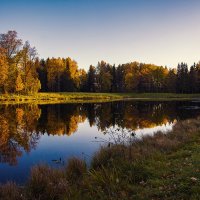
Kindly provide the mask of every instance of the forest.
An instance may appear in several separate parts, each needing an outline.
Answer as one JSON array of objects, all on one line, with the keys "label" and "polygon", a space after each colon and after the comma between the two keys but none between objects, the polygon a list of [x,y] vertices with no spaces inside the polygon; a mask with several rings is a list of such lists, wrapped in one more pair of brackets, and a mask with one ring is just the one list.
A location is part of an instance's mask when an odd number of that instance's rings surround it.
[{"label": "forest", "polygon": [[112,93],[121,92],[129,92],[154,93],[158,92],[175,93],[200,93],[200,63],[195,63],[190,67],[185,63],[180,63],[177,67],[169,68],[165,66],[159,66],[152,64],[148,64],[136,62],[132,62],[116,66],[103,61],[98,62],[96,66],[90,65],[88,72],[80,68],[75,60],[69,57],[65,58],[54,58],[40,59],[37,52],[36,48],[31,46],[28,41],[24,42],[18,36],[17,31],[9,31],[6,33],[0,34],[0,93],[5,94],[33,94],[39,92],[114,92]]}]

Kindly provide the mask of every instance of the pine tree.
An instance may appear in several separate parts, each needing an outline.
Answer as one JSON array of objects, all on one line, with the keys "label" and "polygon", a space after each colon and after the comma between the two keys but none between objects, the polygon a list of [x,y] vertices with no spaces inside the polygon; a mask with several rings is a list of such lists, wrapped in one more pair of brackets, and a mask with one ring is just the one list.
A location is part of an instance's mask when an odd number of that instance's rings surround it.
[{"label": "pine tree", "polygon": [[117,84],[116,73],[116,69],[115,64],[112,68],[112,81],[111,88],[111,92],[116,92],[117,90]]},{"label": "pine tree", "polygon": [[95,83],[96,85],[96,73],[95,75],[96,71],[95,73],[95,66],[94,68],[91,64],[88,72],[87,86],[88,88],[89,93],[90,92],[95,92],[96,90]]}]

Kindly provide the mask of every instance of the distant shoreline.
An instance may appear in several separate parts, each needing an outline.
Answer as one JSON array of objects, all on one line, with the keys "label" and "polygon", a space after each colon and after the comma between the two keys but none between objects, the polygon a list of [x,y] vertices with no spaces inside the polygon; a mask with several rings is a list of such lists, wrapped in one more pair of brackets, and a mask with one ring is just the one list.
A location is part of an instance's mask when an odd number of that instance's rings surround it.
[{"label": "distant shoreline", "polygon": [[69,92],[51,93],[45,92],[47,93],[40,93],[27,95],[5,94],[1,94],[0,97],[0,104],[14,104],[33,103],[44,104],[65,103],[87,103],[104,102],[108,102],[120,100],[127,100],[148,101],[158,101],[191,100],[199,100],[200,102],[200,94],[187,94],[165,93],[93,93]]}]

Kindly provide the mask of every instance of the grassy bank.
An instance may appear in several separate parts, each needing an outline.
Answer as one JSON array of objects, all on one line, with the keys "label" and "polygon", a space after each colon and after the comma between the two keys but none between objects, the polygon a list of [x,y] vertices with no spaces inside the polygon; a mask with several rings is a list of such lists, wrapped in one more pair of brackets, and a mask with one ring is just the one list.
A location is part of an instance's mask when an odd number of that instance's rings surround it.
[{"label": "grassy bank", "polygon": [[47,166],[37,166],[32,169],[31,175],[27,183],[24,187],[20,187],[13,183],[8,183],[0,187],[0,199],[41,199],[45,200],[56,199],[87,199],[112,199],[130,199],[145,200],[150,199],[171,200],[178,199],[189,200],[187,199],[195,200],[200,199],[200,122],[200,118],[176,123],[172,131],[166,134],[158,133],[153,136],[147,136],[140,140],[133,140],[130,144],[126,145],[119,143],[106,146],[94,155],[89,169],[83,160],[73,158],[68,162],[67,166],[62,169],[53,169]]},{"label": "grassy bank", "polygon": [[183,100],[200,99],[200,94],[185,94],[163,93],[73,93],[67,92],[69,93],[39,93],[32,95],[27,95],[5,94],[1,94],[0,97],[0,103],[33,103],[33,102],[41,104],[48,103],[55,103],[86,102],[103,102],[110,101],[127,99],[144,100]]}]

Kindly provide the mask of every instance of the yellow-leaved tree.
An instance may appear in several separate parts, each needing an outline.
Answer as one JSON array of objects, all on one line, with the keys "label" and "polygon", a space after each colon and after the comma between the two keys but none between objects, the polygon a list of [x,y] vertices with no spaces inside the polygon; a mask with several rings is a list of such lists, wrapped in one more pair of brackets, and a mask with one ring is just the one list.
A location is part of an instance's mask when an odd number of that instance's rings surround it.
[{"label": "yellow-leaved tree", "polygon": [[24,85],[22,80],[21,73],[18,73],[15,84],[15,89],[18,94],[24,89]]},{"label": "yellow-leaved tree", "polygon": [[4,50],[0,48],[0,87],[2,92],[4,92],[4,86],[6,79],[7,81],[8,75],[8,64],[6,58],[5,52]]}]

